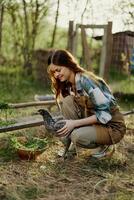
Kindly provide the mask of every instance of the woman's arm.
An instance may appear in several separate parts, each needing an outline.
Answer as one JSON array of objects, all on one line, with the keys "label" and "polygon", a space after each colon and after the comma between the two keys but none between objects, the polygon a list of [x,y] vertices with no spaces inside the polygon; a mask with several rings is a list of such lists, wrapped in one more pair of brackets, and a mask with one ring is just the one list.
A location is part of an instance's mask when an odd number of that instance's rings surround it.
[{"label": "woman's arm", "polygon": [[92,115],[92,116],[86,118],[75,120],[74,119],[75,128],[83,126],[85,126],[88,125],[86,126],[94,124],[98,122],[97,119],[96,115]]},{"label": "woman's arm", "polygon": [[86,126],[94,124],[98,122],[97,119],[96,115],[92,115],[92,116],[86,118],[74,120],[64,120],[66,123],[64,127],[57,131],[57,136],[61,137],[65,137],[66,136],[74,129],[79,127]]}]

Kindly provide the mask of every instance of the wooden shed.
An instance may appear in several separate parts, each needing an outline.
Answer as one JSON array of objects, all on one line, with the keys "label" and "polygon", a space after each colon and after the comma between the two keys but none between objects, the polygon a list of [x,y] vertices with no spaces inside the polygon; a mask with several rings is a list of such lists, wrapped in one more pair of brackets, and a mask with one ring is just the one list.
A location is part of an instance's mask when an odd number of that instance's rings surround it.
[{"label": "wooden shed", "polygon": [[[132,51],[134,47],[134,32],[130,31],[125,31],[123,32],[118,32],[113,34],[113,40],[112,53],[111,66],[121,71],[126,67],[127,68],[127,67],[129,68]],[[97,40],[101,40],[102,38],[102,36],[96,36],[98,37],[93,37]]]}]

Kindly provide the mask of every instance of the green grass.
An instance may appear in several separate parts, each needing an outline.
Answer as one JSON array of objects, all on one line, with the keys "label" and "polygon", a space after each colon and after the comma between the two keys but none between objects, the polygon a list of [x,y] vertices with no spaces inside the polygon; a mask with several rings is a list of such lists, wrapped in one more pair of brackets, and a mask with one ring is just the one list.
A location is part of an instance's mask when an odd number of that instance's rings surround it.
[{"label": "green grass", "polygon": [[127,77],[121,80],[112,81],[112,83],[110,83],[111,87],[114,92],[118,92],[116,91],[121,92],[128,94],[134,94],[134,76],[130,76],[132,77]]},{"label": "green grass", "polygon": [[21,71],[17,68],[14,69],[10,68],[6,67],[8,68],[3,67],[2,69],[0,66],[0,91],[1,97],[0,102],[8,103],[29,101],[33,101],[34,99],[34,95],[37,94],[48,94],[51,92],[49,87],[42,84],[38,81],[37,81],[31,76],[27,77],[23,75]]},{"label": "green grass", "polygon": [[[14,102],[29,101],[33,100],[35,94],[47,94],[52,93],[50,87],[51,86],[46,86],[38,81],[38,83],[32,76],[30,77],[25,77],[20,69],[16,67],[17,68],[9,67],[0,67],[0,90],[1,98],[0,102],[4,101],[5,103],[8,102]],[[119,73],[114,71],[115,72],[111,72],[110,75],[109,82],[113,92],[118,92],[129,93],[134,93],[134,76],[132,75],[130,76]]]},{"label": "green grass", "polygon": [[[32,76],[30,77],[25,77],[20,69],[16,67],[17,68],[9,67],[0,67],[0,92],[1,96],[0,103],[14,103],[25,102],[34,101],[34,95],[36,94],[43,95],[52,93],[52,92],[49,85],[49,87],[42,84],[38,81],[38,83]],[[132,75],[130,76],[113,71],[110,73],[110,77],[109,80],[110,86],[113,92],[119,92],[123,93],[130,94],[130,96],[127,95],[127,97],[119,99],[118,102],[121,107],[122,110],[130,110],[134,108],[134,101],[133,96],[131,99],[131,94],[134,94],[134,76]],[[27,110],[29,109],[25,109],[25,113],[22,115],[26,115]],[[1,112],[2,116],[4,115]],[[31,112],[31,108],[30,111],[28,112]],[[10,115],[13,116],[13,115],[14,114]]]},{"label": "green grass", "polygon": [[122,73],[116,72],[118,71],[115,71],[111,72],[109,80],[109,84],[114,94],[115,93],[119,93],[121,94],[119,98],[117,98],[118,103],[120,106],[122,110],[129,110],[134,109],[134,75],[130,74],[132,75],[127,75]]},{"label": "green grass", "polygon": [[8,138],[5,139],[7,140],[3,142],[6,143],[2,146],[4,146],[3,149],[1,145],[0,152],[0,159],[1,157],[0,162],[4,162],[2,163],[7,162],[8,162],[12,160],[17,158],[16,155],[16,154],[12,147],[8,145]]},{"label": "green grass", "polygon": [[110,72],[109,78],[109,82],[112,88],[113,92],[117,92],[115,91],[126,93],[134,93],[134,75],[132,74],[129,75],[125,74],[122,72],[117,71],[112,69]]},{"label": "green grass", "polygon": [[[107,159],[100,160],[90,157],[89,150],[83,149],[79,149],[79,156],[72,159],[68,159],[64,161],[57,158],[56,154],[60,144],[54,139],[55,142],[51,143],[49,148],[35,161],[25,161],[19,160],[17,156],[8,145],[8,142],[4,147],[0,149],[0,180],[1,186],[0,199],[2,199],[2,195],[5,196],[3,199],[12,200],[36,200],[45,199],[52,200],[50,199],[76,200],[81,199],[86,200],[90,199],[97,200],[133,200],[134,196],[133,191],[133,186],[134,182],[133,175],[133,150],[132,146],[133,142],[133,133],[128,132],[122,142],[116,146],[116,151],[111,159],[105,158]],[[26,135],[32,133],[30,129],[24,131]],[[132,123],[134,119],[132,115],[128,123]],[[39,126],[34,133],[39,134]],[[3,141],[1,137],[1,144],[3,144]],[[8,137],[4,136],[3,139]]]}]

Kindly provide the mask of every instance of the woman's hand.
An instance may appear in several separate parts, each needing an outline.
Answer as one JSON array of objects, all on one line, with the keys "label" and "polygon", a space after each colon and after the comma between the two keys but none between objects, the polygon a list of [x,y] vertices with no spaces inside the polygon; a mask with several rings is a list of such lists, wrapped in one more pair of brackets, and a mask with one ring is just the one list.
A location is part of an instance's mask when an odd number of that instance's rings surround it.
[{"label": "woman's hand", "polygon": [[73,129],[79,127],[92,125],[98,123],[96,115],[92,115],[92,116],[86,118],[74,120],[61,120],[56,123],[57,124],[63,122],[65,122],[65,125],[63,126],[64,127],[58,130],[56,135],[59,137],[63,137],[68,136]]},{"label": "woman's hand", "polygon": [[77,120],[61,120],[56,123],[66,122],[65,123],[64,127],[57,131],[57,136],[60,137],[64,137],[69,135],[71,131],[75,128],[75,121]]}]

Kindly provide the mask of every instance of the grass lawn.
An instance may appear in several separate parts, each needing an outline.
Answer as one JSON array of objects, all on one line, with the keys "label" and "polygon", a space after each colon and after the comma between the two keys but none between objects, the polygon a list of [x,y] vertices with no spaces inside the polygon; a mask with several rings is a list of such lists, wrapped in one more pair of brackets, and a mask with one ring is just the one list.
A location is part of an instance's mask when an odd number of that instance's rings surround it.
[{"label": "grass lawn", "polygon": [[[127,133],[122,141],[116,145],[116,151],[112,157],[113,158],[106,158],[102,160],[96,159],[91,157],[91,150],[79,149],[78,157],[71,158],[64,161],[60,158],[57,157],[58,150],[62,148],[62,144],[55,138],[50,137],[43,126],[5,133],[0,133],[0,200],[61,200],[104,200],[134,200],[134,159],[133,155],[134,151],[134,123],[133,125],[134,115],[130,115],[125,117],[127,128]],[[35,94],[46,94],[51,92],[50,90],[32,81],[20,79],[17,85],[14,81],[10,83],[9,79],[5,82],[4,78],[0,79],[1,85],[0,83],[1,102],[8,102],[12,103],[33,101]],[[47,148],[36,160],[31,161],[25,160],[21,160],[10,144],[10,137],[15,135],[30,135],[42,138],[47,137],[50,141],[48,150]],[[128,79],[120,81],[116,84],[111,82],[111,86],[115,92],[118,87],[119,91],[123,91],[132,93],[134,86],[134,79],[132,79],[129,87],[129,83]],[[30,115],[37,108],[28,108],[16,110],[8,113],[8,118],[17,118]],[[130,102],[125,100],[121,105],[122,110],[128,110],[133,107],[133,101]],[[1,118],[5,117],[5,113],[1,113]],[[4,86],[2,81],[6,83]]]},{"label": "grass lawn", "polygon": [[[78,157],[71,158],[64,161],[60,158],[57,157],[57,152],[62,146],[60,142],[55,138],[50,138],[45,132],[44,127],[31,128],[23,131],[15,131],[11,133],[1,135],[0,142],[0,200],[26,200],[30,199],[35,200],[57,200],[61,199],[68,200],[79,200],[77,199],[87,200],[91,199],[96,200],[133,200],[134,196],[133,190],[134,188],[134,159],[133,155],[134,151],[134,126],[133,124],[134,116],[127,116],[126,121],[128,129],[124,139],[120,143],[116,145],[116,151],[111,159],[107,158],[101,160],[90,157],[91,150],[79,149]],[[11,134],[15,135],[20,134],[25,135],[32,134],[41,137],[48,137],[51,142],[50,143],[49,148],[34,161],[30,161],[20,160],[17,154],[11,147],[9,141]]]}]

